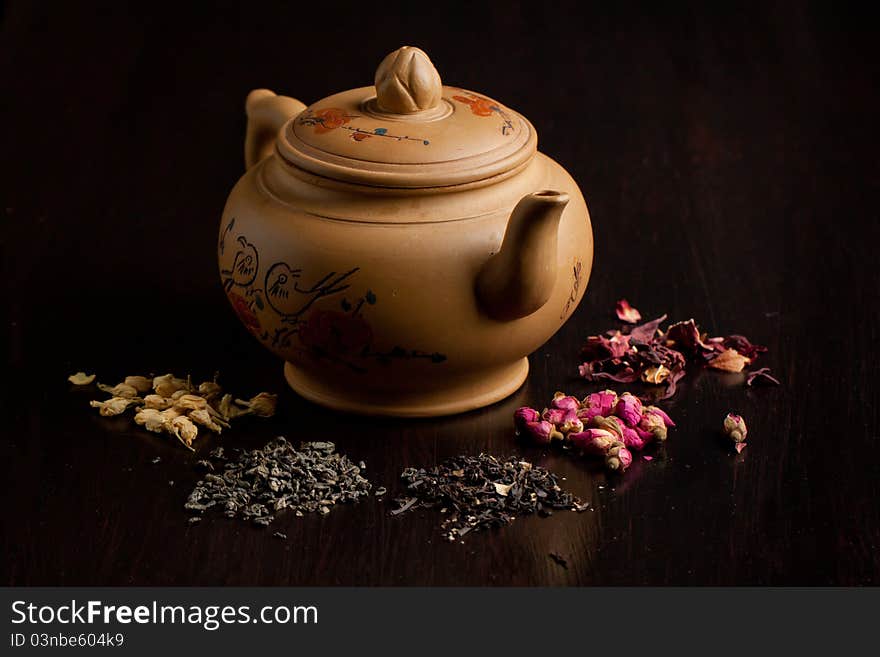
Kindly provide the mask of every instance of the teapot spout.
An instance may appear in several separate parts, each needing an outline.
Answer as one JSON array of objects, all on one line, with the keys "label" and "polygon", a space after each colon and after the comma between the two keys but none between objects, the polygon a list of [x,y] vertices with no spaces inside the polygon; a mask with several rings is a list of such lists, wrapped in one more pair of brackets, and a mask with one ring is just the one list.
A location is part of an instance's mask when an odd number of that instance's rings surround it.
[{"label": "teapot spout", "polygon": [[528,316],[542,307],[551,296],[557,276],[557,247],[559,222],[570,197],[566,193],[550,190],[544,190],[523,197],[516,206],[510,216],[500,250],[485,263],[478,275],[476,283],[476,292],[480,307],[492,318],[503,322]]},{"label": "teapot spout", "polygon": [[279,96],[267,89],[256,89],[251,91],[246,100],[247,128],[245,143],[245,164],[248,169],[272,153],[277,133],[286,122],[306,109],[306,105],[296,99],[284,96]]}]

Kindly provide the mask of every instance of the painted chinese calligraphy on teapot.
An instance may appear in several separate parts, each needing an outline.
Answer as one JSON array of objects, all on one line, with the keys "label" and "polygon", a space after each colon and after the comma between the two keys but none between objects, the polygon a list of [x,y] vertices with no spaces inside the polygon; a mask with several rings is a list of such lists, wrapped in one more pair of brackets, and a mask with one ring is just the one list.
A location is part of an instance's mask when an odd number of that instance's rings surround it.
[{"label": "painted chinese calligraphy on teapot", "polygon": [[387,56],[376,71],[374,85],[336,94],[309,106],[262,89],[248,95],[245,157],[248,170],[230,194],[223,216],[218,247],[221,281],[235,313],[255,338],[285,361],[285,375],[292,388],[306,398],[334,408],[363,413],[410,416],[455,413],[490,404],[517,390],[528,373],[528,357],[571,315],[584,293],[592,265],[592,236],[589,214],[578,186],[560,166],[537,151],[535,128],[520,114],[481,94],[443,85],[429,57],[416,48],[404,47]]}]

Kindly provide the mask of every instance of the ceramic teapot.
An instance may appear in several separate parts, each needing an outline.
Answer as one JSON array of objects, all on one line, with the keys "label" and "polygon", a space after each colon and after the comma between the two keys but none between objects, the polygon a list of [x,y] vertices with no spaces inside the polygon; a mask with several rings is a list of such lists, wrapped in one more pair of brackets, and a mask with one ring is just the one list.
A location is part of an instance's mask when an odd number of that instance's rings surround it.
[{"label": "ceramic teapot", "polygon": [[488,405],[510,395],[522,385],[528,373],[528,355],[549,339],[573,312],[584,293],[592,266],[593,244],[589,213],[577,184],[560,165],[537,151],[536,129],[522,115],[481,94],[443,84],[429,57],[418,48],[404,47],[388,55],[377,68],[374,85],[334,94],[309,106],[260,88],[247,96],[246,172],[229,195],[220,225],[219,264],[223,288],[241,321],[263,345],[283,359],[286,381],[301,396],[328,407],[360,413],[399,416],[431,416],[456,413]]}]

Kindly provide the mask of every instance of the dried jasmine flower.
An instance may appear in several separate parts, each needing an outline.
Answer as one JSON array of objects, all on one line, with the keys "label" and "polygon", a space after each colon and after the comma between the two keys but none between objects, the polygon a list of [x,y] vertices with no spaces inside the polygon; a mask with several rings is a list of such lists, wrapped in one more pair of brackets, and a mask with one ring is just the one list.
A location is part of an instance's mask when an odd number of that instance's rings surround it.
[{"label": "dried jasmine flower", "polygon": [[173,399],[174,408],[182,411],[199,410],[206,410],[209,404],[205,398],[187,393]]},{"label": "dried jasmine flower", "polygon": [[187,380],[177,378],[170,373],[165,375],[154,377],[152,386],[157,395],[164,397],[171,397],[177,391],[187,389]]},{"label": "dried jasmine flower", "polygon": [[98,389],[109,394],[114,397],[134,398],[139,396],[138,390],[132,386],[124,383],[117,384],[116,386],[110,386],[99,383],[97,385]]},{"label": "dried jasmine flower", "polygon": [[588,507],[571,494],[562,490],[555,474],[513,456],[503,461],[491,455],[481,454],[477,456],[459,456],[447,459],[434,468],[407,468],[400,476],[406,487],[406,494],[396,499],[398,506],[391,515],[398,515],[408,511],[435,508],[445,513],[441,527],[444,537],[450,541],[459,540],[472,531],[479,531],[508,524],[517,516],[537,513],[542,516],[550,515],[553,510],[584,510]]},{"label": "dried jasmine flower", "polygon": [[127,376],[124,381],[124,384],[133,388],[140,394],[151,391],[153,386],[152,379],[141,376]]},{"label": "dried jasmine flower", "polygon": [[198,427],[187,417],[182,415],[173,418],[169,424],[169,432],[176,436],[182,444],[192,451],[196,451],[191,446],[198,434]]},{"label": "dried jasmine flower", "polygon": [[160,410],[164,410],[173,406],[174,400],[154,394],[150,394],[143,398],[145,408]]},{"label": "dried jasmine flower", "polygon": [[263,392],[259,394],[247,401],[236,399],[236,403],[245,407],[252,413],[261,417],[270,417],[274,415],[277,403],[277,395]]},{"label": "dried jasmine flower", "polygon": [[223,426],[218,423],[206,409],[197,409],[189,412],[188,417],[194,422],[201,425],[218,434],[222,432]]},{"label": "dried jasmine flower", "polygon": [[143,427],[147,430],[156,433],[163,433],[165,430],[165,426],[167,419],[162,414],[162,412],[155,409],[144,408],[140,410],[135,414],[134,419],[135,423]]},{"label": "dried jasmine flower", "polygon": [[95,408],[98,408],[100,415],[107,417],[117,416],[125,412],[129,406],[137,404],[139,400],[123,397],[114,397],[105,401],[91,401],[90,405]]},{"label": "dried jasmine flower", "polygon": [[[119,415],[131,406],[141,406],[134,417],[136,424],[154,433],[168,433],[192,451],[192,445],[198,435],[198,424],[218,433],[230,427],[229,420],[240,415],[251,414],[267,418],[274,413],[278,396],[267,393],[260,393],[247,402],[241,402],[243,408],[235,405],[231,394],[224,394],[217,380],[202,382],[197,388],[193,386],[191,377],[179,378],[170,373],[152,378],[141,376],[129,376],[121,383],[115,386],[97,385],[100,389],[112,395],[111,399],[102,402],[94,401],[90,404],[99,409],[101,414],[107,416]],[[70,379],[82,380],[86,375],[79,373]],[[142,398],[137,395],[152,391]]]},{"label": "dried jasmine flower", "polygon": [[639,322],[642,318],[641,314],[636,308],[632,307],[626,299],[622,299],[617,301],[615,309],[618,319],[624,322],[634,324]]},{"label": "dried jasmine flower", "polygon": [[744,419],[738,414],[728,413],[723,422],[723,429],[725,433],[733,442],[735,449],[739,453],[746,447],[747,428]]},{"label": "dried jasmine flower", "polygon": [[94,382],[96,375],[94,374],[89,375],[84,372],[80,371],[68,377],[68,381],[72,384],[78,386],[83,386],[88,385]]},{"label": "dried jasmine flower", "polygon": [[744,356],[735,349],[727,349],[708,361],[707,366],[714,369],[735,373],[740,372],[744,369],[745,365],[749,363],[750,359]]}]

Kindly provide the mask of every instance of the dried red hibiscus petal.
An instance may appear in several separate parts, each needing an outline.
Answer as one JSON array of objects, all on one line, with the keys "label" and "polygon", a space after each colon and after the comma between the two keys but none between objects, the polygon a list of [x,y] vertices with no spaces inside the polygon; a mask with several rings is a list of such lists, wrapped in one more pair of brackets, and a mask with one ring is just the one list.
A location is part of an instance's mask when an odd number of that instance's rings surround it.
[{"label": "dried red hibiscus petal", "polygon": [[[744,336],[710,337],[701,332],[693,319],[671,324],[665,332],[660,328],[668,316],[664,316],[624,330],[611,330],[602,335],[590,336],[582,349],[582,363],[578,369],[580,376],[589,381],[607,380],[623,383],[630,383],[640,380],[646,383],[667,386],[660,399],[668,399],[676,393],[678,383],[685,375],[689,361],[723,371],[740,372],[760,354],[767,351],[766,347],[753,344]],[[759,370],[760,374],[748,375],[749,386],[757,378],[779,383],[763,370]]]},{"label": "dried red hibiscus petal", "polygon": [[622,299],[616,302],[616,316],[622,321],[627,323],[634,324],[641,321],[642,317],[638,309],[632,307],[626,299]]}]

